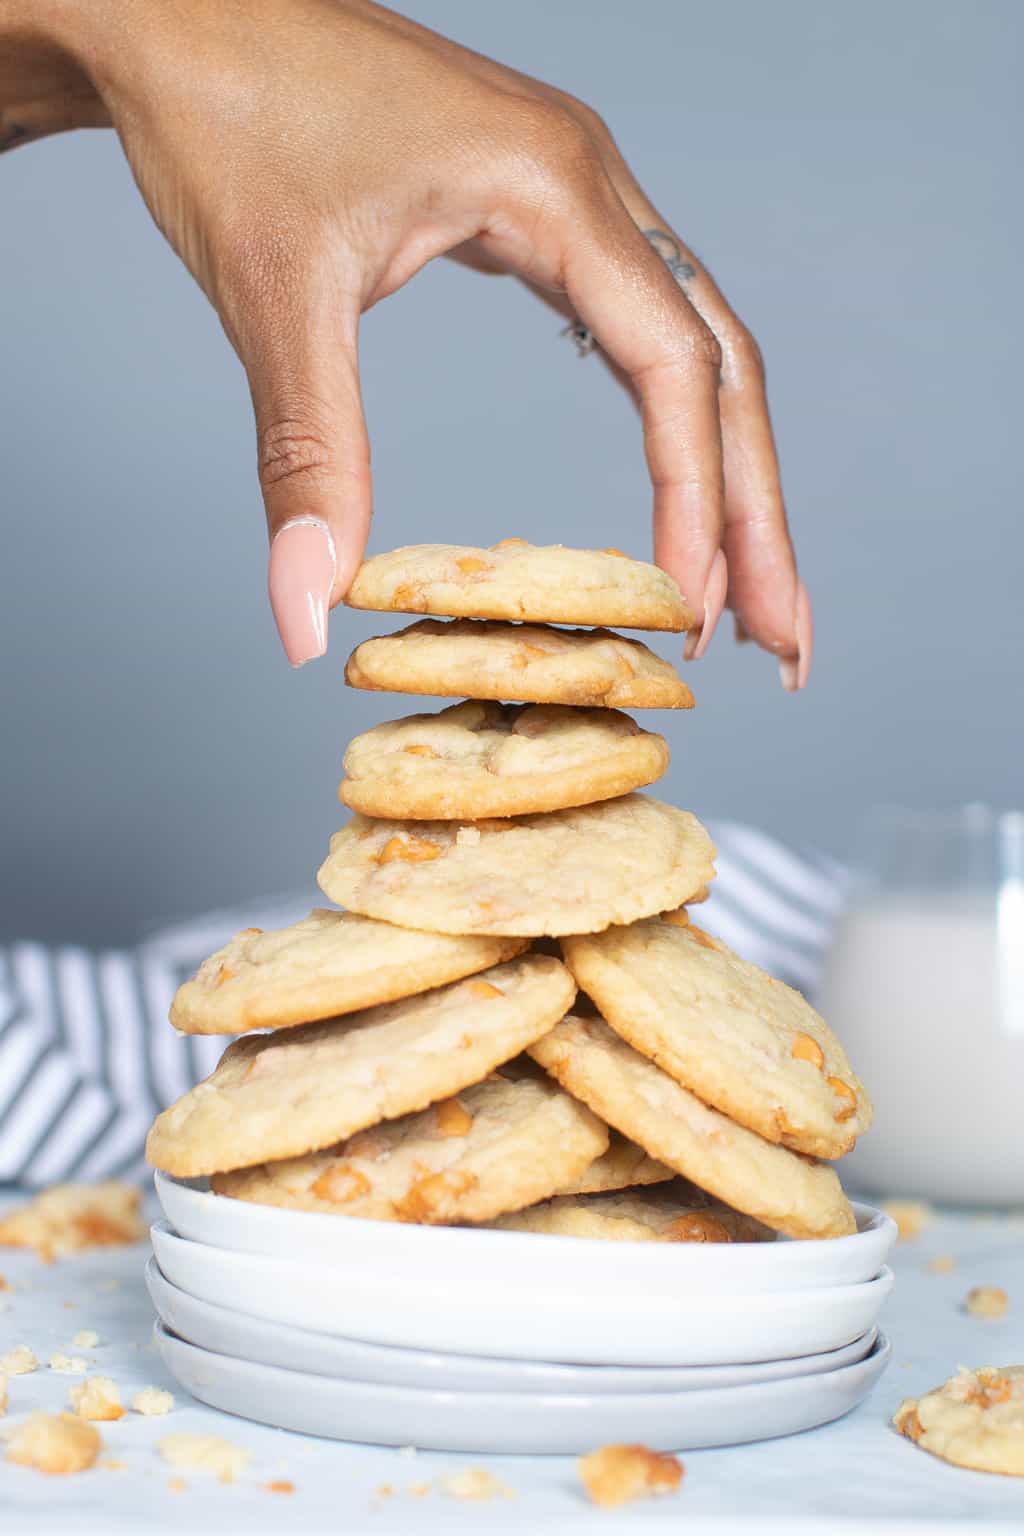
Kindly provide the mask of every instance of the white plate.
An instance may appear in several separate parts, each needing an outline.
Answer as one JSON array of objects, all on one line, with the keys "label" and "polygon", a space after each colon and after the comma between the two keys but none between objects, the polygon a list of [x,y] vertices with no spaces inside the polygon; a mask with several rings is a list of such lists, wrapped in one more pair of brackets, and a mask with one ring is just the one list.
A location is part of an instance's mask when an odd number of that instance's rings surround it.
[{"label": "white plate", "polygon": [[583,1285],[577,1295],[554,1294],[547,1286],[546,1264],[532,1265],[530,1285],[484,1286],[450,1266],[447,1286],[432,1290],[415,1267],[316,1266],[312,1261],[239,1252],[181,1238],[161,1221],[150,1231],[160,1270],[179,1289],[220,1306],[295,1327],[378,1344],[496,1357],[585,1364],[644,1365],[701,1365],[744,1364],[803,1356],[845,1346],[871,1329],[894,1280],[889,1269],[863,1284],[765,1294],[721,1294],[714,1285],[698,1297],[692,1289],[675,1295]]},{"label": "white plate", "polygon": [[620,1301],[623,1295],[677,1295],[682,1291],[752,1293],[850,1285],[869,1280],[881,1271],[897,1233],[892,1219],[869,1206],[855,1205],[859,1233],[845,1238],[751,1244],[694,1244],[610,1243],[594,1240],[383,1222],[281,1209],[214,1195],[205,1180],[181,1181],[156,1173],[156,1192],[168,1221],[182,1236],[221,1248],[276,1257],[282,1254],[320,1267],[343,1266],[386,1281],[396,1274],[409,1274],[427,1290],[446,1291],[453,1283],[505,1295],[511,1303],[523,1286],[535,1286],[541,1273],[546,1293],[571,1301],[582,1294]]},{"label": "white plate", "polygon": [[248,1362],[206,1350],[180,1340],[156,1322],[155,1339],[168,1371],[194,1396],[215,1408],[275,1427],[337,1439],[392,1446],[411,1444],[425,1450],[525,1454],[578,1454],[607,1442],[638,1441],[656,1449],[681,1451],[782,1436],[827,1423],[847,1413],[861,1401],[884,1370],[892,1349],[882,1335],[868,1358],[826,1374],[738,1386],[672,1393],[596,1394],[467,1393],[426,1390],[337,1379]]},{"label": "white plate", "polygon": [[152,1257],[146,1265],[146,1284],[158,1315],[169,1331],[201,1348],[248,1361],[323,1376],[390,1385],[450,1391],[584,1394],[674,1392],[738,1385],[828,1372],[865,1358],[874,1347],[878,1330],[874,1328],[844,1348],[794,1359],[746,1365],[679,1367],[630,1367],[552,1364],[412,1350],[333,1337],[259,1319],[195,1298],[168,1282]]}]

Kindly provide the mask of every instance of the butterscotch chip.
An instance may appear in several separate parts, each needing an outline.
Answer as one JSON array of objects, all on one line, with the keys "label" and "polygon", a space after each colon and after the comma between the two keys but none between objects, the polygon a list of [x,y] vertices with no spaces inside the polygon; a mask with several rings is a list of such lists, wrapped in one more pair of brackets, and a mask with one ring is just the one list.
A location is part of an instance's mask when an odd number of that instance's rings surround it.
[{"label": "butterscotch chip", "polygon": [[721,940],[708,938],[692,922],[682,927],[657,915],[627,927],[615,926],[603,932],[565,938],[562,945],[568,967],[615,1031],[703,1101],[766,1139],[814,1156],[840,1157],[872,1122],[870,1101],[830,1028],[799,993],[733,953]]},{"label": "butterscotch chip", "polygon": [[93,1465],[102,1447],[101,1435],[90,1424],[71,1414],[52,1415],[34,1411],[8,1440],[6,1460],[51,1475],[66,1475],[84,1471]]},{"label": "butterscotch chip", "polygon": [[497,994],[483,999],[474,992],[474,978],[340,1019],[241,1039],[229,1046],[213,1074],[158,1117],[147,1140],[147,1156],[158,1168],[183,1177],[250,1167],[262,1161],[297,1157],[329,1147],[378,1122],[425,1109],[430,1103],[459,1094],[537,1039],[570,1007],[576,990],[565,967],[554,957],[530,954],[492,968],[485,977]]},{"label": "butterscotch chip", "polygon": [[72,1341],[73,1345],[77,1348],[88,1349],[93,1349],[99,1344],[99,1336],[94,1330],[86,1329],[82,1329],[77,1332]]},{"label": "butterscotch chip", "polygon": [[397,633],[366,640],[355,649],[346,664],[345,679],[353,687],[439,697],[455,697],[540,704],[624,709],[641,708],[693,708],[693,696],[673,666],[641,643],[605,630],[560,630],[537,625],[493,623],[470,620],[443,621],[423,620]]},{"label": "butterscotch chip", "polygon": [[778,1231],[800,1238],[838,1237],[856,1231],[854,1215],[833,1169],[764,1139],[709,1106],[625,1042],[601,1018],[570,1015],[528,1049],[531,1056],[603,1120],[646,1149],[650,1155],[733,1208]]},{"label": "butterscotch chip", "polygon": [[45,1261],[98,1247],[127,1245],[142,1241],[145,1236],[145,1227],[140,1214],[141,1196],[138,1189],[119,1180],[92,1185],[59,1184],[41,1192],[27,1204],[17,1208],[0,1220],[0,1245],[31,1248]]},{"label": "butterscotch chip", "polygon": [[151,1386],[147,1386],[135,1394],[131,1400],[131,1406],[134,1411],[144,1416],[161,1416],[167,1414],[174,1406],[174,1397],[170,1392]]},{"label": "butterscotch chip", "polygon": [[26,1344],[20,1344],[12,1351],[0,1358],[0,1375],[9,1377],[28,1374],[37,1370],[39,1366],[39,1362],[33,1351]]},{"label": "butterscotch chip", "polygon": [[524,940],[443,935],[401,928],[352,913],[318,908],[301,921],[280,930],[245,929],[201,964],[195,976],[180,987],[169,1010],[172,1024],[182,1032],[197,1034],[241,1034],[264,1028],[282,1028],[345,1014],[420,993],[508,960],[526,948]]},{"label": "butterscotch chip", "polygon": [[562,705],[518,706],[471,700],[434,714],[420,714],[377,726],[351,742],[345,755],[345,774],[338,795],[351,808],[373,817],[420,819],[480,819],[547,812],[617,797],[657,780],[668,765],[668,748],[663,738],[642,730],[630,717],[615,710],[576,709]]},{"label": "butterscotch chip", "polygon": [[97,1376],[71,1388],[69,1395],[72,1406],[80,1418],[92,1421],[116,1421],[123,1417],[125,1411],[121,1403],[119,1388],[113,1380],[107,1377]]},{"label": "butterscotch chip", "polygon": [[591,1502],[604,1507],[616,1507],[636,1498],[670,1493],[679,1489],[685,1470],[677,1457],[652,1451],[642,1445],[623,1445],[606,1446],[578,1460],[577,1467],[582,1482]]},{"label": "butterscotch chip", "polygon": [[984,1285],[971,1288],[967,1294],[964,1305],[967,1312],[973,1316],[990,1319],[999,1319],[1006,1315],[1008,1307],[1008,1295],[1004,1288]]},{"label": "butterscotch chip", "polygon": [[276,1479],[262,1485],[266,1491],[277,1494],[289,1495],[295,1493],[295,1487],[294,1483],[287,1479]]},{"label": "butterscotch chip", "polygon": [[651,1158],[643,1149],[617,1132],[612,1132],[607,1151],[594,1161],[579,1177],[557,1191],[559,1195],[595,1194],[664,1183],[677,1177],[673,1170]]},{"label": "butterscotch chip", "polygon": [[6,1413],[8,1403],[7,1378],[0,1373],[0,1418]]},{"label": "butterscotch chip", "polygon": [[158,1442],[157,1448],[164,1461],[180,1470],[197,1471],[214,1475],[223,1483],[232,1483],[242,1475],[251,1459],[251,1452],[219,1436],[180,1432],[165,1436]]},{"label": "butterscotch chip", "polygon": [[[639,793],[601,803],[493,824],[476,823],[479,841],[462,842],[459,823],[370,820],[358,814],[331,839],[330,852],[318,874],[318,883],[330,899],[389,922],[411,923],[442,933],[540,936],[599,932],[612,923],[624,923],[679,904],[714,875],[714,847],[705,829],[692,815]],[[378,853],[390,840],[425,835],[442,849],[439,857],[427,863],[379,863]]]},{"label": "butterscotch chip", "polygon": [[893,1419],[894,1427],[923,1449],[953,1464],[987,1472],[1024,1476],[1024,1364],[1002,1368],[984,1367],[972,1370],[961,1367],[951,1379],[919,1399],[905,1399]]},{"label": "butterscotch chip", "polygon": [[546,1078],[510,1080],[498,1074],[423,1112],[376,1126],[327,1151],[213,1177],[216,1193],[261,1203],[332,1214],[436,1224],[484,1220],[545,1198],[588,1166],[608,1145],[608,1129],[588,1110]]},{"label": "butterscotch chip", "polygon": [[615,625],[631,628],[676,631],[687,630],[694,621],[675,582],[662,569],[611,550],[577,550],[558,545],[536,546],[519,539],[501,542],[489,549],[443,544],[411,545],[372,557],[358,568],[345,601],[355,608],[467,618],[592,625]]},{"label": "butterscotch chip", "polygon": [[499,1218],[488,1225],[502,1230],[613,1241],[645,1241],[695,1243],[715,1243],[771,1241],[775,1233],[752,1218],[711,1199],[704,1192],[679,1182],[649,1190],[625,1190],[607,1194],[558,1197]]}]

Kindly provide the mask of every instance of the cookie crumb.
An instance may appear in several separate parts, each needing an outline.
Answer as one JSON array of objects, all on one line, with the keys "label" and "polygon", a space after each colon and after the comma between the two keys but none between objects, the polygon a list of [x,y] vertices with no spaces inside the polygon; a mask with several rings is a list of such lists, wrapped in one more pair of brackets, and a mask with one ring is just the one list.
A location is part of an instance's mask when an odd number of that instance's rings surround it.
[{"label": "cookie crumb", "polygon": [[0,1418],[6,1413],[8,1403],[7,1380],[4,1376],[0,1375]]},{"label": "cookie crumb", "polygon": [[459,1473],[442,1478],[439,1483],[442,1491],[450,1497],[465,1501],[488,1501],[497,1497],[512,1498],[515,1493],[485,1468],[476,1468],[468,1467]]},{"label": "cookie crumb", "polygon": [[957,1266],[957,1260],[951,1255],[938,1255],[929,1260],[927,1266],[929,1272],[937,1274],[944,1274],[953,1272]]},{"label": "cookie crumb", "polygon": [[174,1397],[170,1392],[151,1386],[147,1386],[134,1395],[131,1401],[131,1407],[135,1412],[145,1416],[157,1416],[167,1414],[174,1406]]},{"label": "cookie crumb", "polygon": [[388,1483],[378,1485],[375,1491],[375,1496],[380,1499],[389,1498],[393,1496],[395,1491],[393,1485]]},{"label": "cookie crumb", "polygon": [[964,1302],[964,1310],[971,1316],[989,1319],[1000,1319],[1006,1315],[1008,1307],[1008,1294],[1003,1288],[990,1286],[976,1286],[969,1290]]},{"label": "cookie crumb", "polygon": [[881,1202],[881,1208],[896,1223],[899,1241],[913,1240],[935,1220],[935,1212],[932,1206],[924,1202],[905,1200],[891,1200]]},{"label": "cookie crumb", "polygon": [[84,1349],[91,1349],[96,1347],[99,1342],[99,1335],[93,1330],[87,1329],[83,1329],[77,1332],[72,1341],[73,1347]]},{"label": "cookie crumb", "polygon": [[167,1486],[169,1491],[173,1493],[178,1493],[186,1491],[188,1487],[187,1481],[180,1477],[175,1477],[168,1480]]},{"label": "cookie crumb", "polygon": [[251,1452],[218,1436],[181,1432],[162,1437],[156,1448],[166,1463],[181,1469],[206,1472],[216,1476],[224,1483],[232,1483],[242,1474],[251,1459]]},{"label": "cookie crumb", "polygon": [[137,1188],[122,1181],[110,1181],[95,1185],[64,1184],[50,1187],[0,1220],[0,1245],[32,1249],[42,1261],[48,1263],[67,1254],[76,1253],[103,1246],[121,1246],[141,1241],[145,1236],[145,1228],[140,1215],[141,1193]]},{"label": "cookie crumb", "polygon": [[410,1497],[421,1498],[427,1496],[430,1491],[430,1483],[414,1483],[409,1485],[407,1491]]},{"label": "cookie crumb", "polygon": [[673,1492],[680,1486],[684,1473],[683,1465],[675,1456],[655,1452],[642,1445],[609,1445],[579,1459],[577,1465],[579,1474],[590,1501],[602,1507],[616,1507],[635,1498]]},{"label": "cookie crumb", "polygon": [[123,1417],[125,1411],[121,1403],[119,1387],[111,1378],[97,1376],[71,1388],[69,1394],[72,1405],[80,1418],[93,1421],[116,1421]]},{"label": "cookie crumb", "polygon": [[13,1288],[2,1273],[0,1275],[0,1292],[10,1292]]},{"label": "cookie crumb", "polygon": [[290,1495],[295,1492],[295,1486],[290,1480],[284,1479],[274,1479],[262,1485],[265,1491],[276,1494]]},{"label": "cookie crumb", "polygon": [[22,1424],[8,1442],[6,1460],[51,1475],[65,1475],[83,1471],[93,1465],[102,1447],[101,1437],[92,1425],[70,1414],[52,1415],[34,1411]]},{"label": "cookie crumb", "polygon": [[101,1469],[118,1471],[127,1469],[127,1464],[124,1460],[113,1457],[107,1457],[100,1460],[96,1465]]},{"label": "cookie crumb", "polygon": [[88,1363],[84,1358],[70,1356],[60,1353],[56,1353],[50,1356],[48,1363],[49,1369],[59,1374],[85,1374],[88,1369]]},{"label": "cookie crumb", "polygon": [[21,1344],[6,1355],[0,1358],[0,1374],[6,1377],[24,1375],[36,1371],[39,1367],[39,1362],[33,1351],[27,1345]]}]

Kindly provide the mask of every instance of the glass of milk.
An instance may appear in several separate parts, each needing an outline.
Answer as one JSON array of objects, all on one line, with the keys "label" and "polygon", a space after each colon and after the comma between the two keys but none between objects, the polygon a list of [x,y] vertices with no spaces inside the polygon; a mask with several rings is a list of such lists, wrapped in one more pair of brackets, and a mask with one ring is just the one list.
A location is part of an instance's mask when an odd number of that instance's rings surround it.
[{"label": "glass of milk", "polygon": [[1024,814],[971,806],[947,813],[888,809],[872,813],[863,831],[848,908],[839,925],[816,1001],[873,1096],[876,1124],[842,1165],[844,1180],[854,1191],[972,1205],[1024,1205]]}]

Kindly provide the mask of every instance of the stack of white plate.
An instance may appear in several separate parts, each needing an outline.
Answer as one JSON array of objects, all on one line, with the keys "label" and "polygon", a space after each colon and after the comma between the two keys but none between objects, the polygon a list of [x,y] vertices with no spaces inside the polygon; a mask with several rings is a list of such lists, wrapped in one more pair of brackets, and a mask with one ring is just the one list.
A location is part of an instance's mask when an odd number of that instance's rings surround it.
[{"label": "stack of white plate", "polygon": [[281,1428],[347,1440],[445,1451],[576,1454],[610,1441],[638,1441],[656,1449],[683,1450],[785,1435],[837,1419],[861,1401],[884,1370],[891,1350],[876,1322],[893,1280],[885,1261],[896,1234],[892,1220],[869,1207],[857,1205],[858,1234],[833,1240],[730,1245],[629,1243],[384,1223],[284,1210],[215,1196],[202,1180],[184,1181],[157,1174],[156,1188],[166,1219],[154,1225],[147,1281],[159,1318],[156,1339],[168,1369],[192,1395],[220,1409]]}]

